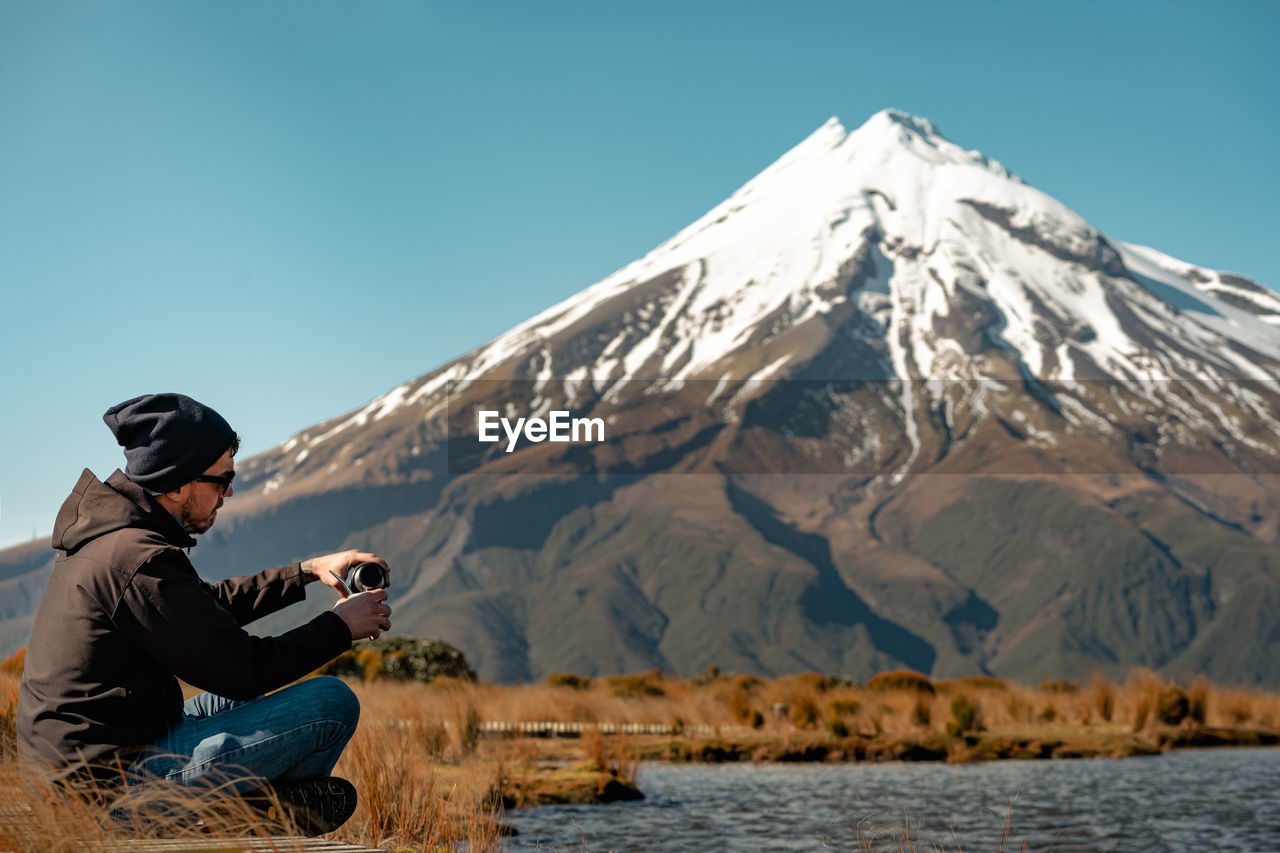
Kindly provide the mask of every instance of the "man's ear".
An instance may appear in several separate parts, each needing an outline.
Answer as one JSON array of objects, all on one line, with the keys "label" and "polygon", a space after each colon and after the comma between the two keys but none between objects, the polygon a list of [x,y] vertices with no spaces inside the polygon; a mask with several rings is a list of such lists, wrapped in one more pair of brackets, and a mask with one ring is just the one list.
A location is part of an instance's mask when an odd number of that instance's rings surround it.
[{"label": "man's ear", "polygon": [[187,483],[182,485],[179,489],[165,493],[163,497],[177,504],[183,503],[190,492],[192,483]]}]

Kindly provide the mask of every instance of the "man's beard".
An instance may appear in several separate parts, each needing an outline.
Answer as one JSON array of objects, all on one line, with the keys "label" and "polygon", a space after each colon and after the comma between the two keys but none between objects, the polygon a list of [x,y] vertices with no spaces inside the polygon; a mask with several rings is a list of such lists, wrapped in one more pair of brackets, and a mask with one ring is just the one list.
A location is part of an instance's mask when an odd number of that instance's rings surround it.
[{"label": "man's beard", "polygon": [[188,534],[197,535],[206,532],[214,525],[216,510],[222,507],[223,503],[221,497],[212,512],[205,516],[199,516],[194,496],[192,496],[180,507],[177,517]]}]

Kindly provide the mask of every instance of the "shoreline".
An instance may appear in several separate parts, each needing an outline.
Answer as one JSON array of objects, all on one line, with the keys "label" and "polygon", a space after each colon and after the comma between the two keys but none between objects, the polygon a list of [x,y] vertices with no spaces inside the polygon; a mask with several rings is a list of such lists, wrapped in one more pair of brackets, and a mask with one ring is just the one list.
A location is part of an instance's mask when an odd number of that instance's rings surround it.
[{"label": "shoreline", "polygon": [[883,763],[891,761],[959,764],[996,761],[1098,759],[1152,756],[1183,749],[1267,747],[1280,745],[1280,730],[1205,726],[1157,726],[1136,733],[1117,726],[1087,726],[1044,725],[948,735],[934,732],[913,736],[850,736],[837,739],[817,733],[757,734],[739,737],[623,735],[597,749],[616,756],[603,762],[583,761],[583,744],[575,738],[511,738],[499,742],[498,749],[509,744],[527,750],[530,740],[537,741],[537,761],[514,768],[502,778],[502,802],[505,809],[551,805],[585,805],[640,799],[645,796],[635,782],[635,766],[638,762],[719,764],[736,763],[771,764]]},{"label": "shoreline", "polygon": [[913,736],[858,736],[835,738],[794,733],[783,736],[743,739],[721,738],[676,739],[641,751],[641,759],[680,762],[722,763],[739,761],[786,762],[936,761],[950,763],[1023,759],[1119,758],[1158,754],[1173,749],[1280,745],[1280,730],[1200,726],[1159,727],[1136,733],[1113,727],[1038,726],[972,732],[956,736],[934,732]]}]

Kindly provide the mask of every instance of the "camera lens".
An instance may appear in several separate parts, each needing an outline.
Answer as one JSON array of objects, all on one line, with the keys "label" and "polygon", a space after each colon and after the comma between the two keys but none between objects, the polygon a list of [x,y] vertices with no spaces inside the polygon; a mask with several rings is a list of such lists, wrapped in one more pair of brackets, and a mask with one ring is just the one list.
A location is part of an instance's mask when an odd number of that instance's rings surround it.
[{"label": "camera lens", "polygon": [[351,586],[356,592],[361,592],[385,588],[387,583],[387,575],[381,566],[375,563],[363,563],[354,567],[350,572]]}]

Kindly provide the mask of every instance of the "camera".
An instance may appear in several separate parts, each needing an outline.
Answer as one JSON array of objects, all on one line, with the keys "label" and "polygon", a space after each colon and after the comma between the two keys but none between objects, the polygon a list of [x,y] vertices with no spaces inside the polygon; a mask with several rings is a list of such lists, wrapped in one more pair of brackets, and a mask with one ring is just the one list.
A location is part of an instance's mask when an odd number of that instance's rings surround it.
[{"label": "camera", "polygon": [[361,563],[351,569],[348,576],[349,587],[355,592],[362,592],[380,589],[384,589],[387,585],[388,580],[387,573],[378,563]]}]

